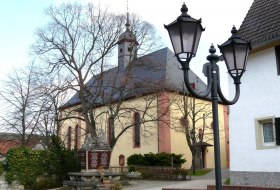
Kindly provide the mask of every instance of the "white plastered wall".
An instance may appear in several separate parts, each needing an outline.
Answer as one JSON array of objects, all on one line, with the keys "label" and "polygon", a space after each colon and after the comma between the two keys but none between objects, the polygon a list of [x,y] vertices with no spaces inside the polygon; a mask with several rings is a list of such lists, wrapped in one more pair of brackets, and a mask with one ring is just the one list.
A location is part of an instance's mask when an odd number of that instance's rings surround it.
[{"label": "white plastered wall", "polygon": [[[230,145],[230,158],[231,160],[230,171],[244,171],[267,172],[280,172],[280,164],[279,160],[280,154],[280,147],[269,149],[258,150],[256,146],[255,119],[269,117],[280,117],[280,76],[277,75],[276,61],[274,47],[251,55],[249,57],[246,71],[241,79],[241,95],[239,101],[234,105],[230,107],[229,123]],[[234,90],[230,89],[230,94],[234,94]]]}]

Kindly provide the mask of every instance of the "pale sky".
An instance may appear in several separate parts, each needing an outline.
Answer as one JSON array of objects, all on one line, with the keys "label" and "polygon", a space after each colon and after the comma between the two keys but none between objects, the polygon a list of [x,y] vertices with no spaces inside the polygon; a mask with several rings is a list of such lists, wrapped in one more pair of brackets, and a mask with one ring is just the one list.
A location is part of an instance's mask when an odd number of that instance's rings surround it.
[{"label": "pale sky", "polygon": [[[102,7],[107,7],[111,12],[124,13],[127,11],[127,1],[128,1],[128,9],[130,13],[136,13],[154,25],[162,38],[165,45],[173,51],[167,31],[164,29],[163,24],[168,24],[176,19],[181,14],[180,9],[184,1],[189,9],[188,14],[197,19],[202,18],[202,24],[206,29],[201,38],[196,58],[191,61],[191,68],[201,77],[202,64],[206,62],[206,58],[211,42],[215,45],[221,44],[230,37],[230,30],[234,24],[238,29],[251,5],[254,0],[179,0],[91,0],[92,3],[100,3]],[[1,25],[0,36],[0,80],[3,80],[8,73],[12,68],[21,67],[31,62],[33,58],[29,55],[30,47],[35,40],[34,33],[35,29],[44,25],[47,20],[43,13],[44,9],[52,5],[58,4],[62,2],[73,1],[69,0],[2,0],[0,8],[0,21]],[[86,3],[90,0],[81,0],[76,2]],[[218,49],[216,53],[220,54]]]}]

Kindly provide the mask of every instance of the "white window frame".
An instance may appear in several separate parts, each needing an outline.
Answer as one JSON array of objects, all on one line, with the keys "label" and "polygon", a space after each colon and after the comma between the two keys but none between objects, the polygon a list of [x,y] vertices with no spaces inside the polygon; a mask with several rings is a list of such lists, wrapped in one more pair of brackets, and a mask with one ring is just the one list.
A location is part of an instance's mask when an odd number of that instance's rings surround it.
[{"label": "white window frame", "polygon": [[[276,143],[275,125],[274,118],[275,118],[274,116],[270,116],[270,117],[259,118],[255,119],[255,126],[256,144],[256,149],[260,150],[263,149],[270,149],[277,148]],[[273,130],[273,136],[274,140],[273,142],[269,142],[265,143],[264,141],[263,126],[262,124],[266,123],[270,123],[271,121]]]},{"label": "white window frame", "polygon": [[[270,121],[261,121],[260,126],[261,124],[261,128],[262,138],[261,136],[262,140],[263,146],[275,146],[276,144],[275,129],[274,124],[274,120]],[[271,142],[264,142],[264,135],[263,131],[264,133],[264,128],[263,124],[268,124],[266,123],[271,123],[273,132],[273,141]]]}]

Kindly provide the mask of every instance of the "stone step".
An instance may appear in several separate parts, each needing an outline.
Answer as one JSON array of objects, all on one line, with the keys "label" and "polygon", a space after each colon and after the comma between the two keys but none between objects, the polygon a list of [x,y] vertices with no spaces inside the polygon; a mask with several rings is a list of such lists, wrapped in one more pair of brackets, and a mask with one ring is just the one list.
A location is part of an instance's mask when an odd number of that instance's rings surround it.
[{"label": "stone step", "polygon": [[24,190],[24,186],[22,185],[11,185],[11,188],[10,186],[11,190]]},{"label": "stone step", "polygon": [[7,181],[1,180],[0,181],[0,185],[4,184],[8,184]]},{"label": "stone step", "polygon": [[1,190],[8,190],[9,186],[8,184],[1,184],[0,187]]}]

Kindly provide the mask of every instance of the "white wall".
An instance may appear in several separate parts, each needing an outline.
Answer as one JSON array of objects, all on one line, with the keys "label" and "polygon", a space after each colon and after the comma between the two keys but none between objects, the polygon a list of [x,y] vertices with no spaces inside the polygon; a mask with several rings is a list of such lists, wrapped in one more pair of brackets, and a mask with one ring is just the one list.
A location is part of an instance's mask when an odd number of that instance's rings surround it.
[{"label": "white wall", "polygon": [[[280,117],[280,76],[277,75],[277,72],[274,47],[251,55],[249,57],[246,71],[241,79],[241,95],[239,101],[234,105],[230,107],[229,123],[230,145],[230,171],[255,171],[280,172],[280,146],[273,149],[258,150],[256,149],[255,130],[255,119],[270,116]],[[230,89],[230,94],[234,94],[234,90]]]}]

